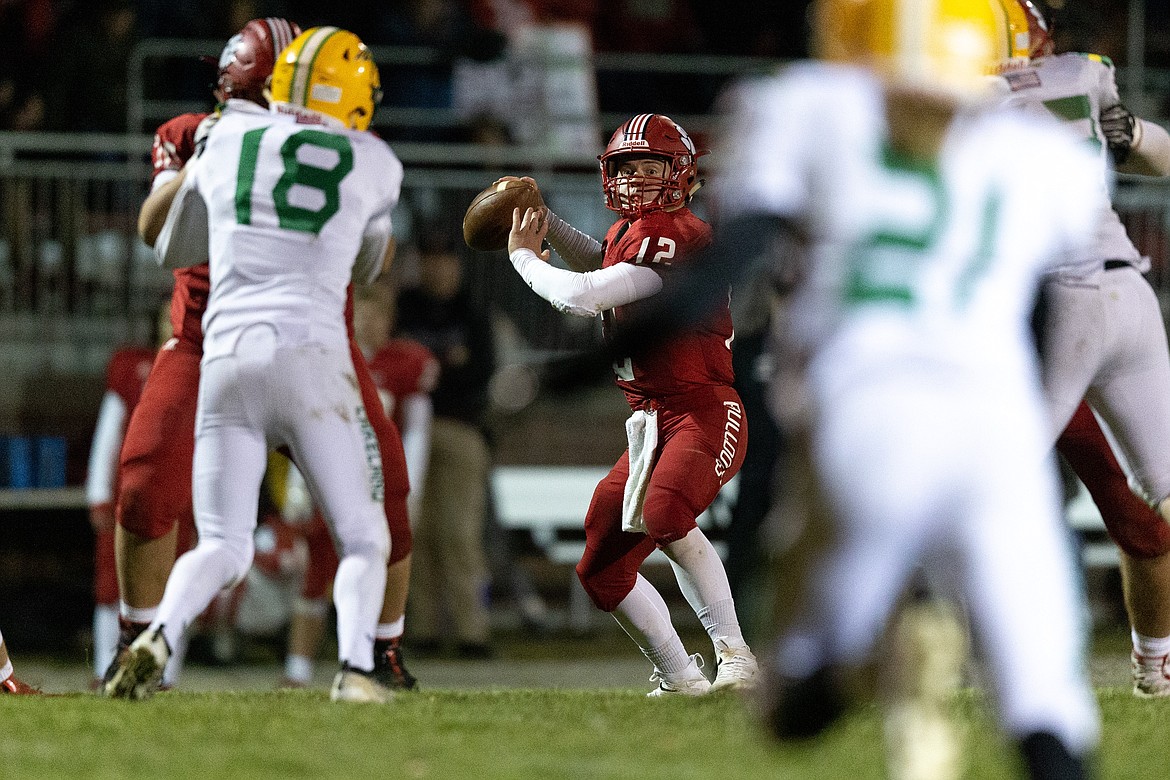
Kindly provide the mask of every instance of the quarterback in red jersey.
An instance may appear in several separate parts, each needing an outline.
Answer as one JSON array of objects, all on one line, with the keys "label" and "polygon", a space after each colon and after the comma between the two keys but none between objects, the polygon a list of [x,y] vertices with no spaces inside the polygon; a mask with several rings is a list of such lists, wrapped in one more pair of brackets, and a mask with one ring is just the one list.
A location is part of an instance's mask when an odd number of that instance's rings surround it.
[{"label": "quarterback in red jersey", "polygon": [[[577,566],[578,577],[595,605],[612,614],[654,665],[652,680],[660,684],[650,695],[701,695],[711,691],[751,687],[757,674],[757,662],[744,640],[722,562],[695,520],[741,466],[747,445],[745,412],[732,384],[731,345],[734,333],[726,300],[697,323],[669,336],[656,351],[614,363],[615,374],[633,413],[626,426],[629,448],[595,490],[585,521],[586,551]],[[576,230],[545,208],[514,212],[508,248],[513,266],[535,292],[562,311],[581,316],[602,315],[607,332],[675,280],[675,274],[711,242],[711,229],[687,208],[699,183],[695,159],[701,154],[682,127],[664,115],[642,113],[620,126],[599,158],[607,207],[621,215],[601,244]],[[699,654],[688,657],[660,594],[637,570],[656,547],[671,559],[682,592],[712,639],[719,667],[712,683],[701,670]],[[542,244],[545,237],[573,271],[553,267]]]},{"label": "quarterback in red jersey", "polygon": [[[127,647],[155,616],[176,552],[176,529],[181,519],[193,517],[191,472],[194,450],[194,425],[202,345],[202,320],[209,292],[208,266],[176,270],[171,312],[174,337],[163,347],[130,423],[120,465],[121,490],[117,502],[116,546],[121,597],[119,649]],[[409,486],[401,441],[396,429],[380,410],[377,392],[352,339],[352,297],[345,313],[351,328],[351,348],[362,397],[378,440],[384,472],[386,514],[392,542],[387,579],[387,594],[379,623],[379,636],[400,623],[409,578],[410,528],[405,504]],[[265,105],[264,88],[278,54],[301,32],[298,26],[281,18],[252,19],[227,43],[220,58],[215,96],[218,101],[236,97]],[[214,114],[182,114],[159,127],[152,150],[153,167],[152,196],[172,184],[185,162],[194,156],[218,116]],[[151,245],[165,221],[169,199],[150,197],[139,214],[139,233]],[[402,664],[392,641],[376,642],[375,659],[380,681],[394,687]]]},{"label": "quarterback in red jersey", "polygon": [[118,589],[114,543],[114,501],[116,496],[119,456],[129,417],[138,403],[155,357],[155,350],[140,346],[125,346],[114,352],[107,367],[105,392],[102,400],[90,450],[85,488],[90,520],[95,533],[93,642],[94,646],[93,658],[94,678],[100,680],[113,659],[118,639]]}]

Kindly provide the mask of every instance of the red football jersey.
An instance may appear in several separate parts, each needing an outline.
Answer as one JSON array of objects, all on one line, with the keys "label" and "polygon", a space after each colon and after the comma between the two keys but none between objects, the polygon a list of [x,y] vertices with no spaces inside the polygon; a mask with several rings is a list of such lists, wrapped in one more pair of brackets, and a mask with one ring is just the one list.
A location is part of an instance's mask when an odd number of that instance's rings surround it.
[{"label": "red football jersey", "polygon": [[[687,392],[701,386],[730,385],[734,378],[731,356],[733,329],[728,300],[701,323],[666,341],[657,348],[633,361],[629,359],[614,365],[618,386],[625,392],[631,407],[636,408],[645,400]],[[652,267],[666,280],[689,262],[712,241],[711,228],[685,207],[671,212],[655,211],[633,221],[619,220],[608,231],[604,244],[603,268],[625,262]],[[636,311],[645,302],[635,302],[604,313],[603,323],[607,328]]]},{"label": "red football jersey", "polygon": [[409,339],[394,339],[381,348],[369,361],[369,368],[375,384],[388,407],[388,414],[400,428],[402,424],[400,402],[411,394],[432,392],[437,382],[439,374],[439,363],[429,349],[420,343]]},{"label": "red football jersey", "polygon": [[111,391],[118,395],[125,405],[128,416],[138,402],[156,356],[156,351],[144,347],[128,346],[116,350],[112,356],[108,365],[106,379],[107,390]]},{"label": "red football jersey", "polygon": [[[201,320],[206,308],[210,288],[209,267],[206,264],[173,271],[175,281],[170,314],[174,337],[201,350],[203,337]],[[178,171],[195,153],[195,135],[199,124],[209,115],[205,113],[186,113],[172,118],[157,129],[152,148],[152,179],[164,171]]]}]

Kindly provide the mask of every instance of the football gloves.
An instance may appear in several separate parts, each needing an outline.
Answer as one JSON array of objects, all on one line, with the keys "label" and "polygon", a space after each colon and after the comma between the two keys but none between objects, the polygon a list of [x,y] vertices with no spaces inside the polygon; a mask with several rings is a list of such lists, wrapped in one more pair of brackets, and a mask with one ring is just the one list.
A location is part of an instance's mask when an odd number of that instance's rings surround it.
[{"label": "football gloves", "polygon": [[1114,160],[1115,164],[1123,164],[1128,157],[1131,150],[1139,145],[1141,140],[1141,120],[1136,117],[1121,103],[1102,109],[1099,116],[1099,124]]}]

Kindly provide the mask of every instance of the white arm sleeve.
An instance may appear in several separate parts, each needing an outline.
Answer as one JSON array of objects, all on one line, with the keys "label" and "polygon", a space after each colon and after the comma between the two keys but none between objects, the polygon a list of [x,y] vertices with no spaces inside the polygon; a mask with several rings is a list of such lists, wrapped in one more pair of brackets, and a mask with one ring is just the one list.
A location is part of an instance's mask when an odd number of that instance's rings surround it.
[{"label": "white arm sleeve", "polygon": [[186,163],[188,171],[171,204],[164,224],[155,243],[154,248],[159,264],[170,269],[189,267],[209,263],[209,224],[206,204],[197,188],[198,172],[201,158],[196,158]]},{"label": "white arm sleeve", "polygon": [[510,260],[525,282],[539,295],[561,311],[583,317],[592,317],[604,311],[654,295],[662,289],[663,283],[658,273],[647,267],[621,263],[599,270],[580,273],[557,268],[545,262],[529,249],[523,248],[510,253]]},{"label": "white arm sleeve", "polygon": [[548,208],[547,215],[549,226],[546,238],[551,246],[570,267],[578,271],[588,271],[600,269],[603,259],[603,249],[601,243],[592,237],[580,231],[555,214],[552,210]]},{"label": "white arm sleeve", "polygon": [[404,399],[401,405],[402,417],[402,426],[401,435],[409,480],[411,488],[407,498],[408,514],[413,525],[416,519],[429,461],[433,408],[431,398],[426,393],[415,393]]},{"label": "white arm sleeve", "polygon": [[385,254],[392,232],[391,216],[388,211],[373,218],[367,226],[351,275],[351,280],[356,284],[366,285],[372,283],[382,273]]},{"label": "white arm sleeve", "polygon": [[1162,176],[1170,176],[1170,136],[1164,128],[1157,124],[1140,118],[1136,118],[1137,127],[1141,128],[1136,141],[1130,152],[1130,158],[1125,165],[1119,166],[1119,170],[1147,175]]},{"label": "white arm sleeve", "polygon": [[112,502],[114,498],[114,487],[127,414],[127,408],[122,398],[114,391],[106,391],[100,407],[97,423],[89,456],[87,476],[85,488],[86,499],[89,506]]}]

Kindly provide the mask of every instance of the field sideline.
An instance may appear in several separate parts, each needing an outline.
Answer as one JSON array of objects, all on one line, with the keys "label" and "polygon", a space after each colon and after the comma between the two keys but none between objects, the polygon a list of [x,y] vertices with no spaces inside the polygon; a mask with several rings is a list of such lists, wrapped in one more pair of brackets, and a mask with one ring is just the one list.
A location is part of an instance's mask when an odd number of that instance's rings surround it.
[{"label": "field sideline", "polygon": [[[270,663],[221,668],[190,666],[180,689],[141,703],[104,700],[80,691],[89,676],[83,666],[49,659],[17,658],[18,672],[58,697],[0,698],[0,778],[148,776],[218,778],[256,777],[527,778],[620,778],[624,780],[792,777],[824,780],[883,778],[878,721],[874,707],[862,709],[814,746],[777,749],[763,739],[742,700],[732,694],[696,700],[647,700],[649,664],[620,646],[599,651],[595,643],[506,645],[504,657],[482,663],[430,660],[412,664],[426,688],[418,693],[402,694],[390,705],[339,705],[328,702],[326,688],[333,667],[322,663],[315,690],[273,691],[279,667]],[[1105,722],[1098,776],[1108,780],[1164,780],[1170,776],[1170,701],[1140,701],[1130,695],[1122,655],[1095,653],[1094,672]],[[955,699],[955,712],[967,728],[968,779],[1016,778],[1014,756],[1004,748],[976,692],[968,689]]]}]

